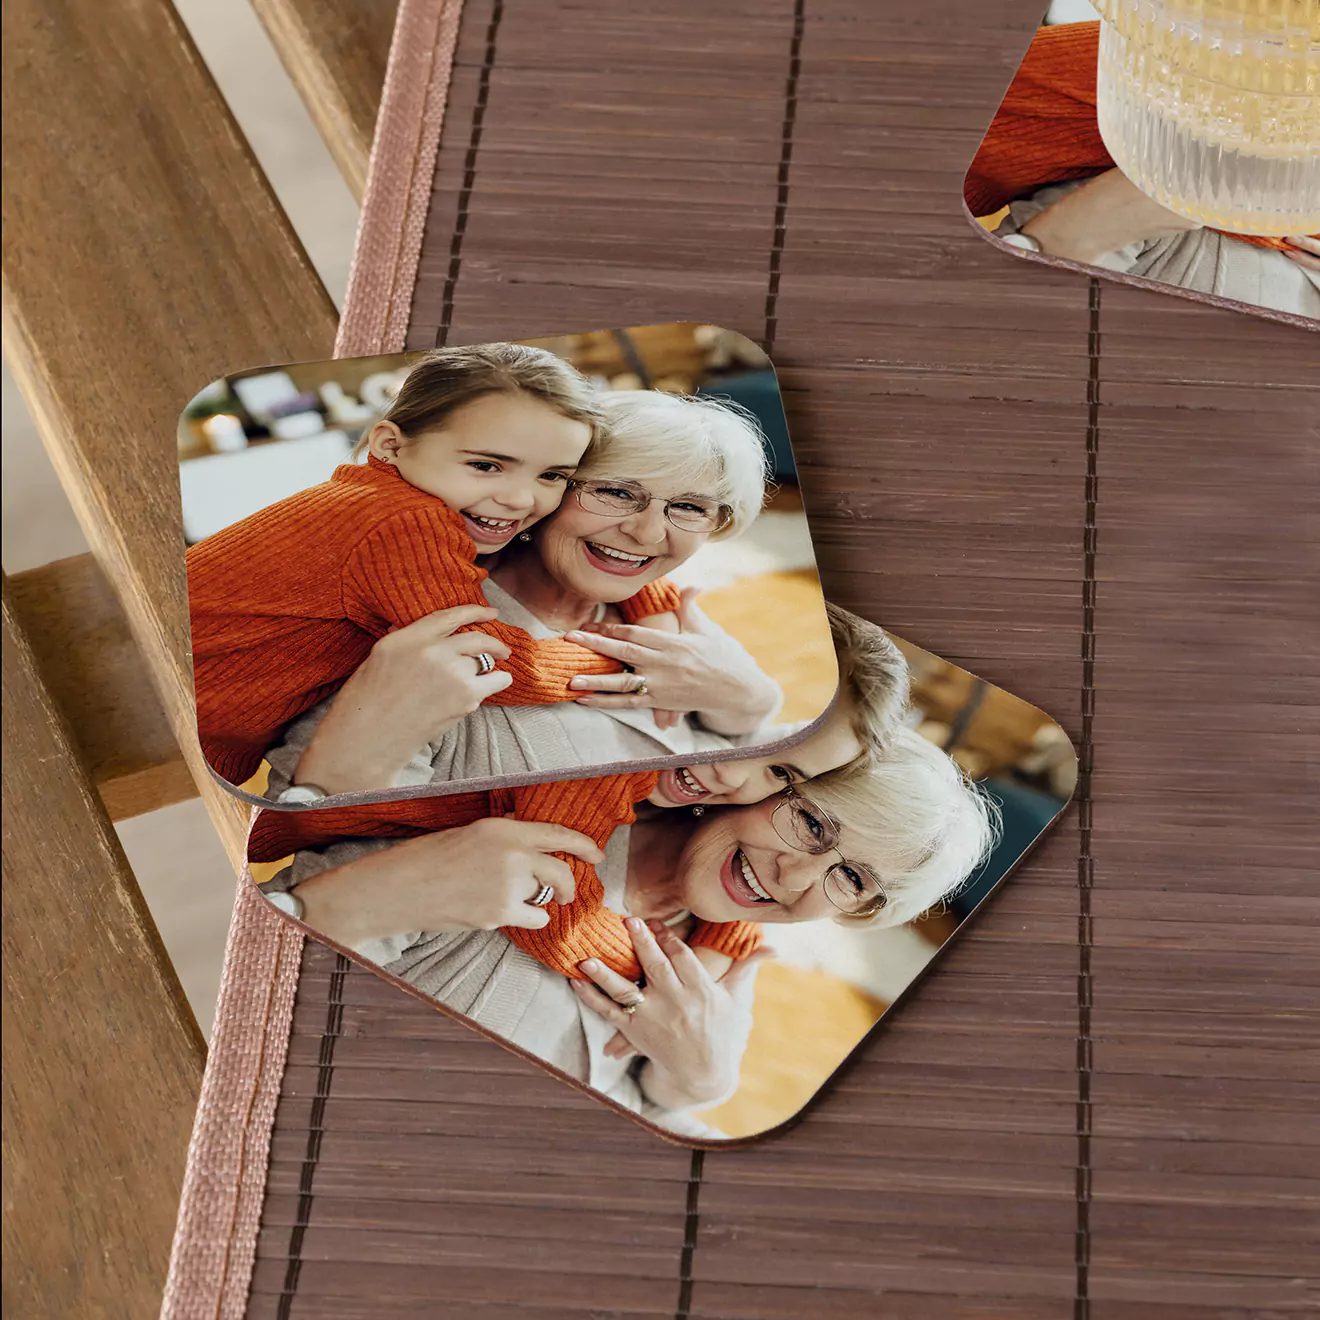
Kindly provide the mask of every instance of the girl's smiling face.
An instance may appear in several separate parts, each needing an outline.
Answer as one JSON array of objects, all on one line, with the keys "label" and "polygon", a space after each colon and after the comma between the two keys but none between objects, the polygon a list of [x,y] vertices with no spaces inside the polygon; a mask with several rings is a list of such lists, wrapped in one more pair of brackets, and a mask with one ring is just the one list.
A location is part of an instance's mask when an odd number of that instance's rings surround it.
[{"label": "girl's smiling face", "polygon": [[797,745],[773,756],[708,763],[659,772],[656,788],[648,799],[654,806],[667,807],[742,805],[760,802],[787,787],[849,764],[865,750],[855,731],[854,706],[842,693],[816,732]]},{"label": "girl's smiling face", "polygon": [[[624,516],[594,512],[583,507],[571,491],[556,511],[533,532],[544,568],[560,585],[590,600],[608,603],[623,601],[690,558],[709,538],[709,533],[687,531],[674,526],[665,516],[665,502],[695,492],[677,489],[663,480],[637,480],[653,498],[643,511]],[[593,472],[592,481],[605,481],[609,478]]]},{"label": "girl's smiling face", "polygon": [[391,422],[377,423],[369,436],[371,454],[395,466],[409,484],[439,499],[460,514],[479,555],[500,549],[520,532],[550,513],[562,502],[569,482],[592,436],[587,424],[564,416],[548,404],[526,393],[485,394],[454,409],[443,425],[408,438]]}]

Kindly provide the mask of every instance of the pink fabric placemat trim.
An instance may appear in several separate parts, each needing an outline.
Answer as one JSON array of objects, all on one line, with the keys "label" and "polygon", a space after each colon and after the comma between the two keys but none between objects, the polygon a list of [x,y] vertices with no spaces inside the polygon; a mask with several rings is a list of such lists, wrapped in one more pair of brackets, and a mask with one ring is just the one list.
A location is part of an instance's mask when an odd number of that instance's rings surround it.
[{"label": "pink fabric placemat trim", "polygon": [[[245,870],[239,879],[211,1045],[193,1131],[161,1315],[162,1320],[240,1320],[246,1310],[262,1210],[273,1126],[287,1056],[304,935],[266,903]],[[400,352],[405,342],[463,0],[400,0],[348,288],[335,347],[336,358]]]},{"label": "pink fabric placemat trim", "polygon": [[401,352],[404,347],[432,187],[463,0],[403,0],[399,11],[369,166],[368,181],[335,352],[339,358]]},{"label": "pink fabric placemat trim", "polygon": [[189,1152],[174,1243],[161,1314],[168,1320],[239,1320],[245,1310],[263,1201],[272,1127],[285,1064],[304,936],[264,900],[246,871],[239,879],[212,1039]]}]

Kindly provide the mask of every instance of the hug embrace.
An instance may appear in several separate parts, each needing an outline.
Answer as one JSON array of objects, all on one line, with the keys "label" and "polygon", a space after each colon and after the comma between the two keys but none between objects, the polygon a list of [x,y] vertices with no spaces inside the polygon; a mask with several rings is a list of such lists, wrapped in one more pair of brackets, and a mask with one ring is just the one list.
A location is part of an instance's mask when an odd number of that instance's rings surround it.
[{"label": "hug embrace", "polygon": [[[200,734],[210,765],[231,784],[245,784],[265,762],[267,799],[285,809],[260,813],[249,844],[253,863],[292,860],[264,889],[314,930],[664,1128],[701,1135],[709,1131],[695,1113],[736,1090],[765,926],[820,920],[900,926],[938,904],[978,868],[994,838],[990,805],[946,754],[907,727],[907,666],[883,631],[830,606],[827,625],[839,672],[838,697],[819,719],[776,724],[785,695],[744,646],[667,579],[702,549],[744,533],[766,503],[767,452],[755,420],[725,401],[646,390],[598,390],[561,357],[527,345],[497,344],[429,353],[415,364],[387,410],[362,436],[366,460],[193,546],[188,561]],[[528,783],[529,778],[661,758],[669,768]],[[519,786],[421,797],[426,787],[515,777]],[[388,802],[330,798],[409,790]]]}]

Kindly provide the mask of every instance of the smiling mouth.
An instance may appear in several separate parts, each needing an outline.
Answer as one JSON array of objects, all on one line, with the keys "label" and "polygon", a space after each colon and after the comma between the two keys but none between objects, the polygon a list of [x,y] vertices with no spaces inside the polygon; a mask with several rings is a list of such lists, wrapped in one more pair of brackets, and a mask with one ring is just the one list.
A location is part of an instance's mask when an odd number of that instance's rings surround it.
[{"label": "smiling mouth", "polygon": [[607,572],[617,575],[631,576],[641,573],[653,563],[656,557],[631,554],[588,541],[583,541],[587,557],[595,566]]},{"label": "smiling mouth", "polygon": [[486,540],[506,540],[513,536],[521,525],[522,520],[500,519],[474,514],[463,510],[462,515],[469,525],[469,530],[474,533],[474,539],[478,538]]},{"label": "smiling mouth", "polygon": [[675,770],[664,770],[661,775],[661,790],[669,800],[677,802],[694,802],[711,796],[711,791],[704,787],[687,768],[679,768]]},{"label": "smiling mouth", "polygon": [[757,878],[749,860],[741,848],[736,848],[726,861],[721,871],[721,879],[727,893],[739,906],[749,907],[776,902]]}]

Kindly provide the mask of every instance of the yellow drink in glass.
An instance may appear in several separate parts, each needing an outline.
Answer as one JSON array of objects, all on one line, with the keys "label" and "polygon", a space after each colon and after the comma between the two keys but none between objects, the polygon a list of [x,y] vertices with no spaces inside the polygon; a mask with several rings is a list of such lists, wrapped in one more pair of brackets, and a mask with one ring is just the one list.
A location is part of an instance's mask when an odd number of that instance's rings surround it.
[{"label": "yellow drink in glass", "polygon": [[1320,0],[1092,0],[1101,14],[1097,104],[1100,135],[1118,167],[1144,192],[1178,215],[1217,229],[1247,234],[1284,236],[1320,232]]}]

